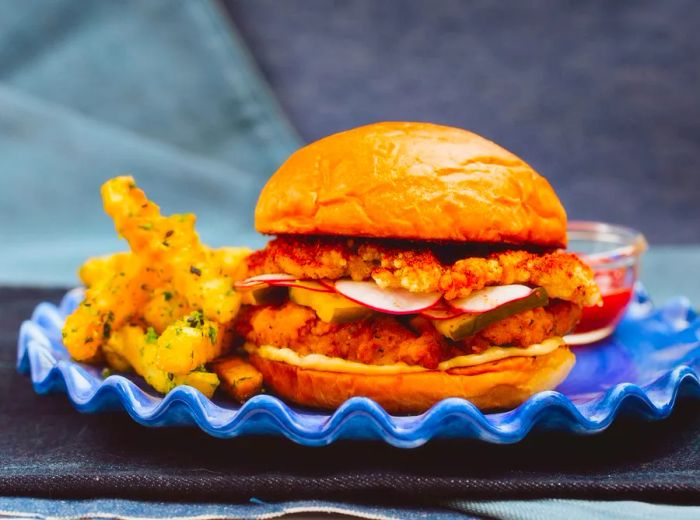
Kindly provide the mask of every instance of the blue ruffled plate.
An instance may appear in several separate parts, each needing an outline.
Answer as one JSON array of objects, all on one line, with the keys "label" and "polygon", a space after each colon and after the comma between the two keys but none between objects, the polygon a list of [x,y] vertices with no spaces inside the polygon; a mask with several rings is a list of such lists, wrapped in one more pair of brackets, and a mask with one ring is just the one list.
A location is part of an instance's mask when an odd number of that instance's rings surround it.
[{"label": "blue ruffled plate", "polygon": [[255,434],[280,434],[306,446],[327,445],[338,439],[382,439],[392,445],[405,448],[419,446],[433,438],[474,438],[493,443],[512,443],[520,441],[534,428],[564,430],[581,434],[597,433],[607,428],[619,413],[624,412],[650,419],[662,419],[670,415],[679,394],[700,397],[700,320],[686,299],[678,298],[655,309],[641,288],[614,336],[596,344],[576,349],[577,362],[568,379],[555,391],[540,392],[513,411],[485,415],[467,401],[455,398],[442,401],[425,413],[417,416],[392,416],[368,398],[352,398],[332,414],[291,406],[271,395],[259,395],[240,406],[224,399],[210,400],[191,387],[178,387],[165,396],[157,395],[133,375],[112,375],[104,379],[99,369],[72,361],[61,343],[61,329],[64,318],[76,307],[82,297],[82,290],[76,289],[68,293],[58,307],[48,303],[39,304],[30,319],[21,325],[18,344],[18,371],[30,374],[37,393],[64,392],[81,413],[123,409],[136,421],[147,426],[181,426],[196,425],[213,436],[225,438]]}]

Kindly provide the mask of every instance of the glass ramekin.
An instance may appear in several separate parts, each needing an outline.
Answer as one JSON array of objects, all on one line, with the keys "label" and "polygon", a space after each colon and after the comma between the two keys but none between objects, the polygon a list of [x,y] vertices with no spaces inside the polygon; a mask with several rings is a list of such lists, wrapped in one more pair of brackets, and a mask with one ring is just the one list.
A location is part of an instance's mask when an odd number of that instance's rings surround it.
[{"label": "glass ramekin", "polygon": [[600,288],[603,301],[602,307],[587,307],[583,309],[582,319],[574,332],[565,338],[567,343],[577,345],[592,343],[600,340],[610,335],[622,317],[631,299],[634,285],[638,278],[641,254],[648,248],[645,238],[641,232],[626,227],[591,221],[570,221],[567,228],[568,240],[568,250],[577,254],[593,269],[596,282]]}]

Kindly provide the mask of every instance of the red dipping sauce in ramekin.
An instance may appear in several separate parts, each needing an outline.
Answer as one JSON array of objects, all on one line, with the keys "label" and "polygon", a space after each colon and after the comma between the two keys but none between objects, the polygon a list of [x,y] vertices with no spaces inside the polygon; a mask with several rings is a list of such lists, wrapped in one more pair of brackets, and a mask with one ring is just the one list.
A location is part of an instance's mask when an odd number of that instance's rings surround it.
[{"label": "red dipping sauce in ramekin", "polygon": [[647,243],[643,235],[634,229],[597,222],[583,221],[570,221],[567,230],[569,243],[568,250],[576,253],[593,269],[596,281],[600,288],[603,301],[603,306],[584,308],[581,321],[574,332],[566,337],[567,343],[577,345],[592,343],[610,335],[622,317],[632,297],[634,285],[638,278],[641,254],[647,249]]}]

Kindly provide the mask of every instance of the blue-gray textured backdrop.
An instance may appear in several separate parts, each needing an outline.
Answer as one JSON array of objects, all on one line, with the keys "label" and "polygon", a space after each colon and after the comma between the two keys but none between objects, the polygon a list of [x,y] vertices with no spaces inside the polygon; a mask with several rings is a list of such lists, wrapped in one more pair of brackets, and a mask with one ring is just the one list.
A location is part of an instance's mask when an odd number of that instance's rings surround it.
[{"label": "blue-gray textured backdrop", "polygon": [[593,0],[464,1],[376,0],[333,1],[321,0],[228,0],[229,9],[285,110],[307,140],[370,121],[411,119],[434,121],[472,129],[513,150],[551,180],[573,218],[599,219],[640,227],[654,243],[700,243],[700,3],[695,0]]}]

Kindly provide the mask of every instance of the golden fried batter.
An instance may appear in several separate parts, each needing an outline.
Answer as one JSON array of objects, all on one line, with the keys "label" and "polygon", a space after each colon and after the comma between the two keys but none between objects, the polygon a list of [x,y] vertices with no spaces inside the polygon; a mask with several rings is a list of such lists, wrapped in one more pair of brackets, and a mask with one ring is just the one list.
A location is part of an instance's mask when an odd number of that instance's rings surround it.
[{"label": "golden fried batter", "polygon": [[280,307],[249,307],[241,312],[238,330],[248,341],[260,345],[264,344],[290,348],[303,355],[317,353],[367,364],[392,364],[398,362],[435,368],[442,358],[442,349],[448,346],[434,329],[418,335],[394,318],[387,315],[345,324],[328,324],[318,319],[312,309],[289,302]]},{"label": "golden fried batter", "polygon": [[544,308],[538,308],[522,312],[492,324],[481,331],[476,337],[471,340],[472,345],[478,347],[487,347],[493,345],[513,345],[526,346],[540,342],[550,336],[563,336],[572,330],[580,318],[582,308],[563,301],[557,301]]},{"label": "golden fried batter", "polygon": [[559,251],[538,253],[521,250],[503,250],[475,255],[464,250],[460,256],[458,247],[452,245],[449,254],[445,254],[446,246],[417,243],[404,243],[398,246],[369,239],[342,239],[282,236],[271,241],[266,248],[255,253],[249,259],[250,274],[285,272],[301,278],[322,279],[336,279],[348,276],[355,280],[373,279],[382,287],[402,287],[413,292],[441,291],[448,300],[464,297],[486,286],[520,283],[543,287],[551,297],[569,301],[581,306],[594,305],[600,301],[600,295],[589,267],[575,255]]},{"label": "golden fried batter", "polygon": [[401,362],[435,369],[441,361],[466,353],[479,351],[491,345],[529,346],[554,335],[562,335],[573,327],[580,313],[580,308],[567,302],[558,301],[547,307],[524,312],[502,320],[486,328],[474,337],[458,343],[450,341],[437,332],[430,321],[418,316],[409,320],[378,314],[367,319],[345,324],[329,324],[319,320],[312,309],[289,302],[281,306],[243,307],[236,326],[238,333],[254,344],[289,348],[302,355],[316,353],[362,363],[380,365]]}]

